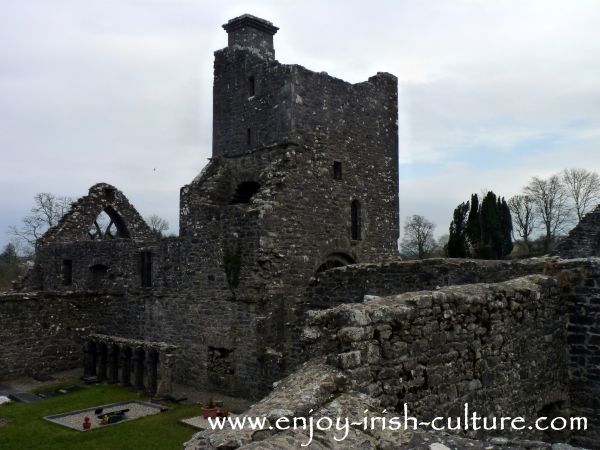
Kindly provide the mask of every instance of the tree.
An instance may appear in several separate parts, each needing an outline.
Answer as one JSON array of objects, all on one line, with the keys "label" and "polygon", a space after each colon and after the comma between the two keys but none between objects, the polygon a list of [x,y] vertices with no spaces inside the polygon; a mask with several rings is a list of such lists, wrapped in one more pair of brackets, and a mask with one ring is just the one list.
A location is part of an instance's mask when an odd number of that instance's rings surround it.
[{"label": "tree", "polygon": [[7,244],[0,256],[0,291],[10,289],[12,281],[18,279],[21,274],[22,276],[23,268],[21,264],[20,264],[16,249],[13,244]]},{"label": "tree", "polygon": [[565,169],[562,173],[562,180],[567,191],[573,203],[573,205],[578,221],[593,207],[600,203],[600,178],[597,173],[589,171],[585,169],[579,169],[573,168],[571,169]]},{"label": "tree", "polygon": [[513,249],[513,244],[512,240],[513,228],[512,218],[509,206],[503,196],[498,202],[498,210],[500,218],[501,233],[501,237],[502,245],[500,254],[501,258],[505,258],[506,256],[510,255]]},{"label": "tree", "polygon": [[469,209],[469,202],[462,203],[455,208],[452,221],[449,228],[449,235],[447,247],[447,251],[448,257],[455,258],[464,258],[468,256],[468,245],[466,233],[466,220]]},{"label": "tree", "polygon": [[16,249],[14,245],[10,243],[6,245],[4,250],[2,254],[0,254],[0,264],[14,265],[18,263],[18,257]]},{"label": "tree", "polygon": [[423,259],[430,256],[431,252],[435,249],[436,243],[433,236],[433,232],[435,225],[424,217],[420,215],[413,215],[412,217],[408,217],[403,229],[404,233],[401,245],[402,252],[408,256]]},{"label": "tree", "polygon": [[512,220],[507,203],[503,197],[497,197],[494,192],[489,191],[485,197],[482,203],[480,218],[482,233],[482,243],[485,249],[481,258],[490,259],[502,259],[509,255],[513,248],[512,239]]},{"label": "tree", "polygon": [[436,249],[434,253],[435,256],[442,257],[448,257],[447,248],[448,248],[449,234],[442,234],[438,239],[436,245]]},{"label": "tree", "polygon": [[168,221],[162,218],[155,214],[150,216],[145,219],[148,224],[154,233],[161,236],[169,229],[169,225]]},{"label": "tree", "polygon": [[470,204],[470,209],[467,221],[466,228],[466,233],[470,246],[475,249],[479,248],[481,241],[481,227],[480,216],[479,199],[477,194],[472,194]]},{"label": "tree", "polygon": [[525,187],[524,193],[532,199],[537,213],[545,230],[544,247],[544,252],[548,252],[553,241],[569,220],[570,214],[570,209],[568,203],[568,194],[558,175],[554,175],[547,179],[542,179],[537,177],[533,177],[529,185]]},{"label": "tree", "polygon": [[24,251],[28,253],[32,253],[36,242],[49,228],[57,224],[60,219],[69,209],[74,200],[68,197],[60,197],[50,193],[39,193],[34,196],[34,204],[29,214],[22,219],[22,223],[20,227],[10,226],[8,232],[13,235],[18,244],[23,247]]},{"label": "tree", "polygon": [[463,203],[454,210],[454,218],[450,226],[450,234],[447,249],[448,257],[463,257],[470,256],[483,259],[502,259],[512,252],[512,220],[508,206],[505,200],[496,196],[492,191],[487,191],[480,204],[478,194],[472,194],[470,202]]},{"label": "tree", "polygon": [[530,237],[536,225],[537,219],[534,206],[532,199],[529,195],[516,195],[509,199],[508,206],[512,215],[514,226],[518,235],[522,238],[526,248],[528,249]]}]

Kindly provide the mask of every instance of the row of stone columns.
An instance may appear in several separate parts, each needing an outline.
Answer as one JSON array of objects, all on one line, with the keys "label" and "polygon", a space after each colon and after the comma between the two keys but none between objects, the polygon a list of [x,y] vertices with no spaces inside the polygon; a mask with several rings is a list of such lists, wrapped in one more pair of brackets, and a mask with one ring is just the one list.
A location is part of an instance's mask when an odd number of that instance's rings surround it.
[{"label": "row of stone columns", "polygon": [[132,386],[138,390],[146,392],[151,395],[155,394],[157,390],[158,365],[159,359],[158,351],[154,349],[146,349],[142,347],[133,347],[122,344],[88,341],[84,345],[84,379],[95,379],[112,383],[119,383],[124,386]]}]

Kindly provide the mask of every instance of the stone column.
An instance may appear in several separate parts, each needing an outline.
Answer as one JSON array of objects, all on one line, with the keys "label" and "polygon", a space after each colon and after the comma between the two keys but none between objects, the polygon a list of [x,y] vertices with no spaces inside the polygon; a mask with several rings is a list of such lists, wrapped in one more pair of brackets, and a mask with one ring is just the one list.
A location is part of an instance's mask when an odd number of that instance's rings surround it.
[{"label": "stone column", "polygon": [[84,354],[84,372],[83,377],[84,379],[91,378],[96,376],[96,344],[92,341],[86,341],[83,348]]},{"label": "stone column", "polygon": [[158,354],[156,350],[149,350],[147,354],[146,363],[147,383],[147,388],[146,392],[150,395],[155,395],[157,388],[157,372]]},{"label": "stone column", "polygon": [[175,355],[171,353],[163,353],[160,355],[159,366],[159,381],[157,393],[157,396],[162,397],[173,393],[172,379],[173,377],[173,366]]},{"label": "stone column", "polygon": [[115,344],[110,344],[107,349],[108,361],[108,383],[118,383],[119,356],[119,347]]},{"label": "stone column", "polygon": [[134,379],[134,387],[138,390],[144,391],[144,362],[145,354],[143,348],[137,347],[133,352],[132,363],[133,361]]},{"label": "stone column", "polygon": [[128,387],[131,386],[131,360],[132,352],[130,347],[125,346],[120,349],[121,369],[121,376],[120,381],[122,386]]},{"label": "stone column", "polygon": [[97,361],[98,359],[97,368],[97,373],[98,381],[102,381],[106,380],[107,376],[107,347],[105,343],[100,343],[96,345],[97,355]]}]

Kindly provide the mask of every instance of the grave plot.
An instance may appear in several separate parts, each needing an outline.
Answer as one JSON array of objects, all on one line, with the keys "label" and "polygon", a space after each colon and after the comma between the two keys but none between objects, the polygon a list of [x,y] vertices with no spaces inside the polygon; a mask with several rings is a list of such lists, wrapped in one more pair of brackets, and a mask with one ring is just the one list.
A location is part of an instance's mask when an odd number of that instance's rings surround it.
[{"label": "grave plot", "polygon": [[105,428],[108,426],[133,420],[144,416],[157,414],[168,409],[164,406],[147,402],[134,400],[120,402],[64,413],[44,417],[44,419],[57,424],[80,431],[84,431],[101,428]]}]

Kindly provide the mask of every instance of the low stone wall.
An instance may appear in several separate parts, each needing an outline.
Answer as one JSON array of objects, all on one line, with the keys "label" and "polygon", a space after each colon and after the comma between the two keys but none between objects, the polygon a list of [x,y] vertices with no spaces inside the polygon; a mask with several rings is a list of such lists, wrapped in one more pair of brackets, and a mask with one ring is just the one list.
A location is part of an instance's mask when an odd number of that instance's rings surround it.
[{"label": "low stone wall", "polygon": [[453,285],[480,283],[495,283],[527,275],[543,273],[548,265],[556,262],[556,259],[546,258],[535,258],[517,261],[436,258],[416,261],[403,261],[397,260],[374,264],[365,263],[346,266],[329,270],[320,274],[308,291],[306,298],[307,308],[312,309],[329,308],[340,304],[362,302],[365,295],[383,296]]},{"label": "low stone wall", "polygon": [[25,375],[45,374],[78,367],[82,367],[83,347],[84,338],[94,332],[113,334],[129,331],[132,335],[136,334],[136,318],[122,314],[123,296],[93,295],[82,293],[6,293],[0,295],[0,380]]},{"label": "low stone wall", "polygon": [[567,312],[556,280],[548,276],[534,275],[497,284],[483,284],[448,287],[433,291],[423,291],[373,299],[361,304],[346,304],[327,310],[312,313],[304,335],[313,353],[329,354],[328,361],[344,371],[354,388],[380,401],[383,406],[402,410],[404,403],[408,404],[411,412],[419,418],[428,419],[437,416],[461,416],[465,403],[481,415],[537,417],[541,411],[550,409],[561,410],[568,399],[566,334]]}]

